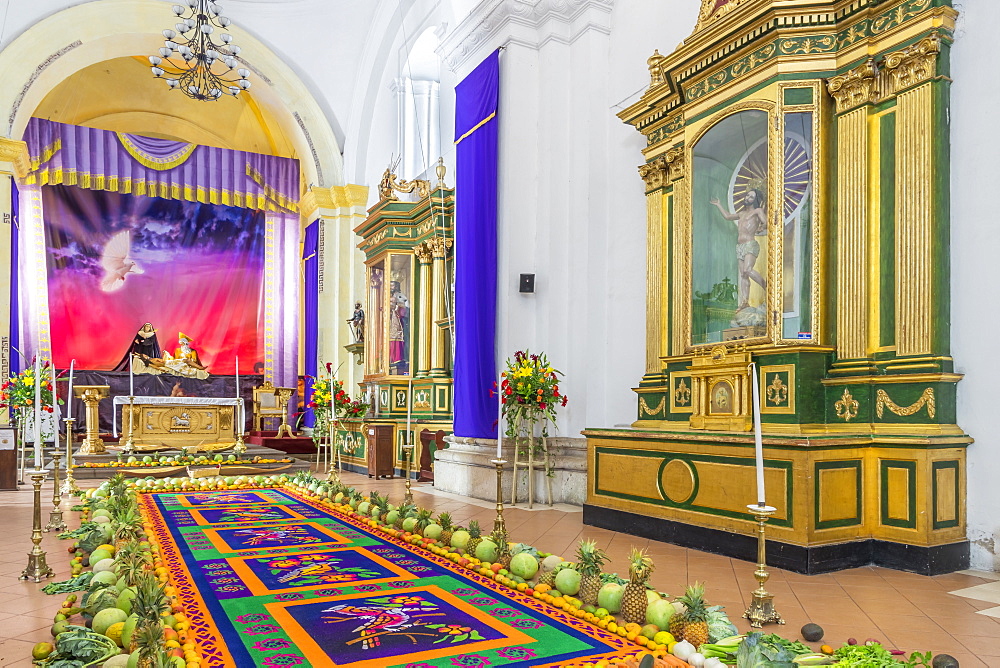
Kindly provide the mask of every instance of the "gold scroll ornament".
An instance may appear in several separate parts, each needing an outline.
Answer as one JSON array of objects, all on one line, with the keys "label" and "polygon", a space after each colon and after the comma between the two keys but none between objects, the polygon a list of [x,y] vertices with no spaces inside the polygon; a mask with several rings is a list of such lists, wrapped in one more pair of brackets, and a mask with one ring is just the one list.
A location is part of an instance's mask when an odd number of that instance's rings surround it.
[{"label": "gold scroll ornament", "polygon": [[842,396],[834,405],[837,417],[846,421],[849,421],[858,415],[859,402],[853,398],[848,389],[846,387]]},{"label": "gold scroll ornament", "polygon": [[665,396],[661,398],[660,402],[651,408],[646,401],[645,397],[640,397],[640,410],[642,414],[652,416],[660,413],[663,409],[665,402]]},{"label": "gold scroll ornament", "polygon": [[879,418],[883,417],[884,409],[888,408],[890,412],[898,416],[911,416],[917,412],[926,405],[928,416],[933,419],[936,413],[936,405],[935,394],[933,388],[926,388],[916,402],[906,407],[902,407],[896,404],[888,395],[885,390],[879,389],[876,395],[876,413]]}]

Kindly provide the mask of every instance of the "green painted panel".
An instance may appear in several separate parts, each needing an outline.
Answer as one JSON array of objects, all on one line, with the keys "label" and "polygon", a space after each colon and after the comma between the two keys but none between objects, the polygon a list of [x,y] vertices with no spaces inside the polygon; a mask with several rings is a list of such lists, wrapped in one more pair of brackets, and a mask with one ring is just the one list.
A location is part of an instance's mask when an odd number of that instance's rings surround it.
[{"label": "green painted panel", "polygon": [[[653,505],[659,505],[712,515],[743,519],[752,519],[750,513],[740,513],[727,510],[700,506],[690,501],[675,503],[667,499],[655,500],[640,496],[602,490],[598,486],[600,479],[600,454],[635,456],[662,460],[657,468],[657,487],[661,485],[660,479],[663,466],[670,460],[676,459],[686,462],[696,471],[696,462],[705,462],[742,465],[751,467],[755,466],[755,460],[752,456],[746,457],[738,457],[650,451],[601,447],[596,447],[594,461],[595,494]],[[786,483],[786,519],[772,518],[768,524],[789,527],[793,526],[793,505],[794,479],[792,462],[786,461],[764,459],[765,468],[780,469],[784,471]],[[692,500],[698,497],[696,493],[691,496]]]},{"label": "green painted panel", "polygon": [[[881,499],[880,508],[881,513],[880,520],[883,525],[901,528],[916,529],[916,462],[903,460],[880,460],[880,495]],[[902,519],[889,517],[888,471],[893,468],[907,470],[908,518]]]},{"label": "green painted panel", "polygon": [[880,346],[891,346],[895,344],[895,225],[896,197],[895,190],[896,172],[895,155],[896,115],[893,111],[880,117],[880,195],[879,208],[880,212],[879,229],[879,264],[880,268],[879,301]]},{"label": "green painted panel", "polygon": [[802,88],[786,88],[784,91],[784,105],[800,105],[811,104],[813,101],[813,89],[810,87]]},{"label": "green painted panel", "polygon": [[[814,489],[815,493],[814,504],[814,521],[816,529],[825,529],[859,525],[863,522],[862,489],[862,462],[858,459],[848,461],[824,461],[816,462],[814,476]],[[856,486],[857,492],[855,517],[835,520],[820,521],[821,496],[822,492],[820,471],[825,470],[834,470],[837,469],[854,469],[856,474]]]},{"label": "green painted panel", "polygon": [[[949,461],[937,461],[932,463],[932,516],[933,520],[932,525],[933,529],[953,528],[960,525],[960,481],[961,469],[958,460],[953,460]],[[954,490],[955,505],[954,512],[955,520],[938,521],[938,470],[954,469],[955,473]]]}]

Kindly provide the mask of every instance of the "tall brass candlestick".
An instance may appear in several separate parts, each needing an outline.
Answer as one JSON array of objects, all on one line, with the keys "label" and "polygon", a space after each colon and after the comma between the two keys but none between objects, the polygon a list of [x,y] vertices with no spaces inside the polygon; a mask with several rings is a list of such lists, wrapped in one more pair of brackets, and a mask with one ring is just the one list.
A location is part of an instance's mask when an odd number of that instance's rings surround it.
[{"label": "tall brass candlestick", "polygon": [[63,418],[66,425],[66,474],[65,479],[62,485],[61,493],[66,496],[72,496],[79,495],[81,491],[77,485],[73,473],[73,426],[75,422],[75,418]]},{"label": "tall brass candlestick", "polygon": [[767,592],[764,584],[769,578],[769,573],[766,566],[765,543],[765,525],[769,517],[777,511],[774,507],[752,504],[747,506],[758,522],[758,564],[754,576],[758,583],[758,588],[752,592],[752,600],[743,617],[748,619],[752,628],[758,628],[767,623],[776,623],[781,625],[785,623],[775,609],[773,603],[773,595]]},{"label": "tall brass candlestick", "polygon": [[495,465],[496,471],[496,507],[497,515],[494,522],[494,532],[506,535],[506,530],[503,512],[504,508],[502,500],[502,473],[503,465],[507,463],[506,461],[499,458],[490,461]]},{"label": "tall brass candlestick", "polygon": [[51,568],[47,565],[46,554],[40,547],[42,539],[41,504],[41,485],[47,474],[44,470],[30,471],[30,476],[34,490],[33,499],[33,524],[31,538],[33,545],[32,551],[28,555],[28,564],[19,577],[20,580],[32,580],[37,583],[46,578],[53,577],[54,573]]},{"label": "tall brass candlestick", "polygon": [[244,437],[245,418],[243,412],[243,401],[242,397],[237,397],[238,401],[235,409],[236,415],[234,419],[235,439],[233,450],[238,458],[242,458],[247,449],[245,444]]},{"label": "tall brass candlestick", "polygon": [[133,438],[134,434],[134,420],[135,416],[134,409],[134,396],[130,396],[128,405],[129,423],[127,438],[123,444],[122,442],[122,452],[125,454],[131,454],[134,450],[134,442]]},{"label": "tall brass candlestick", "polygon": [[413,500],[413,496],[411,488],[411,463],[414,447],[411,443],[403,446],[405,457],[405,468],[404,472],[405,480],[405,489],[404,504],[412,504]]},{"label": "tall brass candlestick", "polygon": [[52,501],[53,505],[48,522],[44,529],[46,532],[54,530],[59,531],[65,530],[67,526],[63,518],[63,513],[61,509],[61,501],[62,503],[59,475],[60,461],[63,454],[57,451],[53,452],[53,496]]}]

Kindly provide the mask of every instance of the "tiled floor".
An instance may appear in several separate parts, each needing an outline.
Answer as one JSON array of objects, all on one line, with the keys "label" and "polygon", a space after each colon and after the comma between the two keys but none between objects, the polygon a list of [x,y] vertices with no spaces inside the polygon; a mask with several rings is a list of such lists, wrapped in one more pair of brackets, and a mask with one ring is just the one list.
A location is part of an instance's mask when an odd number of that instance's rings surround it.
[{"label": "tiled floor", "polygon": [[[891,647],[907,650],[946,652],[956,657],[963,668],[983,666],[1000,668],[1000,619],[978,612],[991,611],[999,604],[1000,584],[992,574],[953,574],[929,578],[880,568],[864,568],[811,577],[774,569],[767,588],[775,595],[775,605],[788,624],[783,627],[764,627],[797,639],[799,627],[808,622],[818,623],[827,631],[824,641],[837,646],[851,636],[861,641],[872,637]],[[569,558],[581,538],[593,538],[611,556],[610,568],[627,575],[626,555],[633,545],[648,549],[657,566],[651,581],[657,588],[676,596],[686,584],[697,580],[706,583],[708,603],[723,605],[743,632],[749,628],[740,617],[755,586],[753,564],[583,525],[580,510],[566,506],[554,509],[536,506],[534,510],[507,508],[505,516],[511,538]],[[60,600],[40,593],[39,585],[17,581],[30,549],[31,493],[27,491],[0,493],[0,505],[3,509],[0,560],[0,667],[28,667],[32,644],[49,638],[49,627]],[[494,504],[436,492],[429,485],[413,484],[415,503],[439,512],[448,511],[457,523],[466,524],[473,518],[490,531],[495,515]],[[361,490],[387,492],[395,503],[402,499],[405,484],[400,479],[375,481],[361,475],[343,474],[343,480]],[[58,579],[68,578],[67,544],[46,533],[42,544]],[[50,491],[43,491],[44,523],[48,515]],[[76,513],[67,513],[67,520],[76,525]],[[962,589],[963,596],[948,593]]]}]

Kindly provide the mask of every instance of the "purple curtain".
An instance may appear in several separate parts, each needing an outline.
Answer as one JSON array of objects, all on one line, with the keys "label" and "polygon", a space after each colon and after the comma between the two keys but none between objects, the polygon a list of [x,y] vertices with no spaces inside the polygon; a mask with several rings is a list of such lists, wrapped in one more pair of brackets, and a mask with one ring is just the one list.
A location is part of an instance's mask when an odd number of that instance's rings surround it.
[{"label": "purple curtain", "polygon": [[54,122],[38,118],[31,118],[23,136],[28,145],[31,169],[24,182],[41,185],[77,185],[83,188],[231,206],[260,210],[297,212],[299,192],[299,162],[294,159],[146,137]]},{"label": "purple curtain", "polygon": [[11,209],[12,214],[11,235],[11,264],[8,268],[10,279],[10,308],[9,331],[10,350],[9,371],[10,377],[17,374],[23,369],[21,357],[17,351],[21,350],[20,337],[19,270],[20,266],[19,257],[19,227],[20,223],[19,214],[19,192],[15,182],[11,178],[11,194],[12,198]]},{"label": "purple curtain", "polygon": [[318,353],[317,349],[318,327],[318,234],[321,221],[317,220],[305,228],[303,249],[304,273],[304,305],[305,347],[304,354],[306,379],[305,384],[305,407],[304,424],[308,427],[314,426],[315,420],[314,413],[309,406],[312,396],[312,379],[318,376]]},{"label": "purple curtain", "polygon": [[456,86],[456,213],[455,252],[456,260],[455,293],[454,427],[456,436],[480,438],[497,438],[497,402],[489,396],[496,377],[495,349],[497,285],[497,194],[498,138],[499,51],[492,54]]}]

